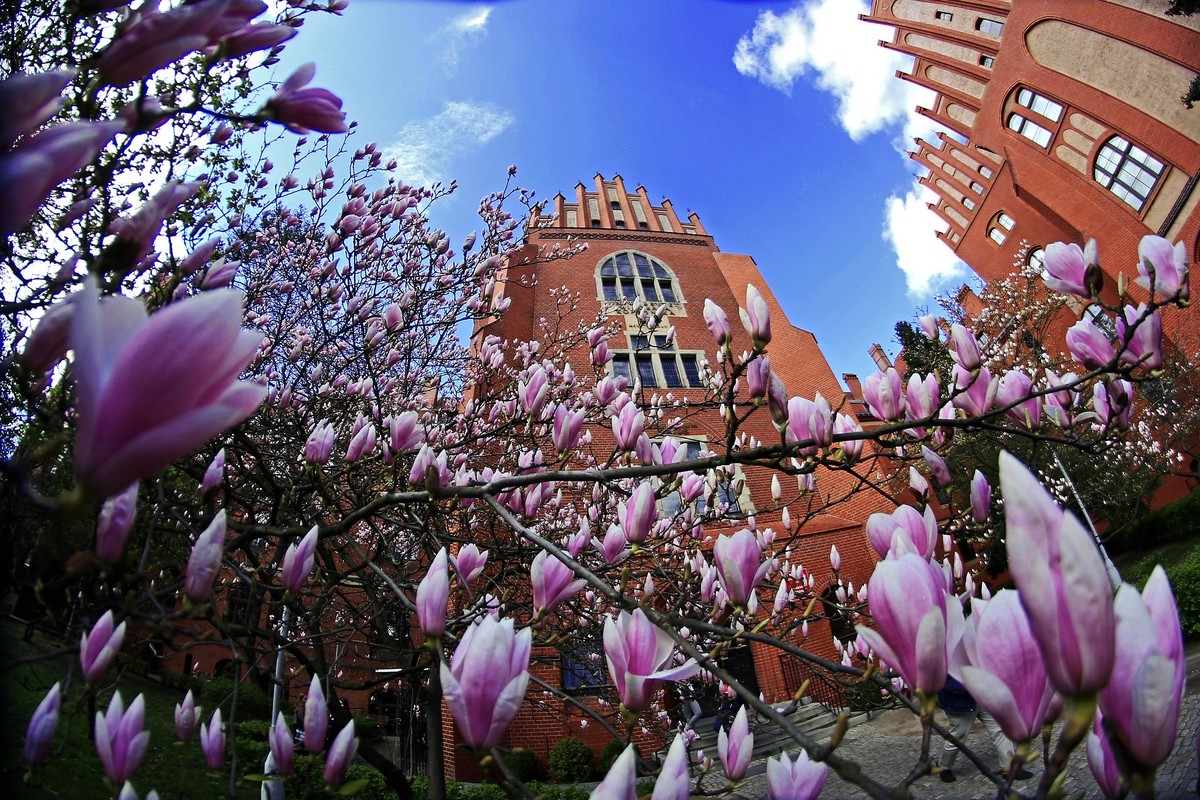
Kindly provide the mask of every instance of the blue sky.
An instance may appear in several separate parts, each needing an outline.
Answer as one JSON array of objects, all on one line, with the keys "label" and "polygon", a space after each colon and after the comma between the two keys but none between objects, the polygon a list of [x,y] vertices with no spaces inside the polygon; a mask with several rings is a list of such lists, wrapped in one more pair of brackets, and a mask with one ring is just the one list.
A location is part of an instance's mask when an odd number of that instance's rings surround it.
[{"label": "blue sky", "polygon": [[401,163],[399,178],[411,183],[458,179],[459,193],[433,216],[457,241],[476,224],[471,219],[480,197],[502,185],[508,164],[517,164],[519,181],[546,199],[602,174],[621,174],[630,188],[645,185],[653,201],[668,196],[680,212],[695,211],[723,251],[752,255],[794,323],[815,333],[835,372],[870,373],[875,367],[865,352],[876,340],[894,355],[893,325],[931,302],[933,292],[957,287],[969,273],[932,234],[937,223],[914,186],[917,166],[903,154],[916,133],[930,134],[913,107],[931,101],[924,91],[894,77],[906,59],[874,44],[891,36],[890,29],[857,21],[867,0],[834,0],[735,2],[728,0],[509,0],[487,4],[409,0],[353,0],[342,17],[312,17],[285,51],[278,76],[307,61],[317,61],[316,84],[341,95],[361,141],[376,141]]}]

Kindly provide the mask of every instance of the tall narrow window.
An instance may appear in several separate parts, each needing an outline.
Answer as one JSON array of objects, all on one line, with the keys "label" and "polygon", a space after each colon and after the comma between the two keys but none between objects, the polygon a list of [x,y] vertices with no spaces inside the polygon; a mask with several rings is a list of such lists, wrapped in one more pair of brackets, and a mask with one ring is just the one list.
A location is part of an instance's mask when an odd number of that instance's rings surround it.
[{"label": "tall narrow window", "polygon": [[1003,245],[1007,238],[1008,233],[1012,230],[1015,225],[1015,221],[1011,216],[1004,212],[998,212],[989,222],[987,234],[992,241],[998,245]]},{"label": "tall narrow window", "polygon": [[1094,179],[1137,212],[1141,211],[1164,172],[1165,164],[1121,136],[1114,136],[1105,142],[1098,153],[1094,168]]},{"label": "tall narrow window", "polygon": [[987,35],[1000,36],[1004,28],[1004,23],[997,20],[981,17],[976,22],[976,30]]},{"label": "tall narrow window", "polygon": [[1016,100],[1017,104],[1034,112],[1054,122],[1058,122],[1061,117],[1063,109],[1062,105],[1027,88],[1023,88],[1017,91]]},{"label": "tall narrow window", "polygon": [[631,380],[636,376],[644,388],[697,388],[701,386],[699,363],[702,354],[695,352],[679,352],[666,336],[657,335],[652,338],[642,335],[632,335],[630,339],[631,351],[615,351],[613,361],[613,374]]},{"label": "tall narrow window", "polygon": [[1041,147],[1046,148],[1052,139],[1051,131],[1033,122],[1022,115],[1014,113],[1008,117],[1007,127],[1011,130],[1032,141]]}]

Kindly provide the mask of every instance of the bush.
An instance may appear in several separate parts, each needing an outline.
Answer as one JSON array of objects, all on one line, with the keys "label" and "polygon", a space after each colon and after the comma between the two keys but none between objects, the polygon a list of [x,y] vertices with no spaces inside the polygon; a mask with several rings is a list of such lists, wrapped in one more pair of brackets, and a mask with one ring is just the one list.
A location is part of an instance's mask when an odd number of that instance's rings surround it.
[{"label": "bush", "polygon": [[[237,685],[237,720],[269,720],[272,705],[271,698],[254,684],[243,682]],[[226,678],[215,678],[203,683],[196,701],[197,705],[203,706],[206,718],[219,706],[222,710],[224,718],[229,719],[235,685],[233,680]]]},{"label": "bush", "polygon": [[1112,552],[1123,552],[1136,549],[1144,549],[1200,535],[1200,491],[1194,491],[1187,496],[1173,503],[1146,514],[1135,523],[1120,531],[1105,541],[1105,546]]},{"label": "bush", "polygon": [[267,720],[252,719],[238,722],[234,727],[234,734],[239,741],[247,740],[251,741],[266,742],[269,736],[270,724]]},{"label": "bush", "polygon": [[572,785],[545,785],[535,782],[530,782],[527,787],[538,797],[547,800],[588,800],[589,792],[585,789]]},{"label": "bush", "polygon": [[571,736],[558,741],[551,752],[548,763],[549,775],[553,780],[570,783],[576,783],[590,780],[592,776],[592,766],[593,754],[591,748],[581,740]]},{"label": "bush", "polygon": [[618,740],[612,739],[606,743],[600,754],[596,770],[598,775],[602,778],[608,772],[612,765],[625,749],[626,745]]},{"label": "bush", "polygon": [[541,777],[541,765],[536,754],[530,750],[520,750],[511,753],[503,760],[520,782],[527,783]]},{"label": "bush", "polygon": [[1185,637],[1191,639],[1200,636],[1200,546],[1196,546],[1183,562],[1166,567],[1167,575],[1174,593],[1179,613],[1181,626]]},{"label": "bush", "polygon": [[463,800],[507,800],[507,796],[504,790],[500,786],[490,783],[482,783],[469,786],[462,795]]}]

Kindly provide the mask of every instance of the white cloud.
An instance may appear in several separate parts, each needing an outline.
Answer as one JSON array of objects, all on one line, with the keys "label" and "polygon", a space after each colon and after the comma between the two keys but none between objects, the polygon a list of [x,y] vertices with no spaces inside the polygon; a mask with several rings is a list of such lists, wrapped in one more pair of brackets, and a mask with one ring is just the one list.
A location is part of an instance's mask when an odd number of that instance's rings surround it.
[{"label": "white cloud", "polygon": [[441,58],[448,69],[453,70],[458,66],[461,50],[476,43],[486,35],[488,23],[492,9],[490,6],[479,6],[456,16],[444,26],[436,31],[431,40],[442,49]]},{"label": "white cloud", "polygon": [[932,124],[914,112],[918,104],[929,106],[934,95],[929,90],[895,78],[895,72],[911,69],[912,57],[878,46],[880,39],[890,39],[890,28],[858,20],[858,14],[870,11],[864,0],[816,0],[796,6],[780,15],[768,10],[759,14],[753,30],[738,41],[733,60],[739,72],[787,94],[799,77],[811,74],[816,86],[834,95],[838,102],[837,119],[855,142],[883,129],[901,130],[908,146],[914,136],[927,134]]},{"label": "white cloud", "polygon": [[933,193],[922,185],[915,184],[904,196],[892,195],[885,203],[884,237],[891,245],[896,254],[898,268],[904,272],[909,296],[913,299],[928,298],[939,290],[949,288],[950,284],[964,280],[968,274],[967,265],[955,256],[952,250],[936,236],[934,232],[945,229],[945,223],[926,204],[935,197]]},{"label": "white cloud", "polygon": [[454,156],[472,151],[484,145],[512,125],[516,118],[508,111],[491,104],[475,104],[468,102],[448,102],[440,113],[427,119],[410,123],[403,128],[385,150],[386,156],[398,162],[397,176],[402,180],[412,185],[429,185],[437,181],[447,181],[451,176],[452,163]]}]

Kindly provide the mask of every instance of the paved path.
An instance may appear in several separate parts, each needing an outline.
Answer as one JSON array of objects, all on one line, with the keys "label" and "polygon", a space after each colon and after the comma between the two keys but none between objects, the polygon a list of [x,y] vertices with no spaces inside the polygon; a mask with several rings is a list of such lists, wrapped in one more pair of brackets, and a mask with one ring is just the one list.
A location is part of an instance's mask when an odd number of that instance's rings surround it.
[{"label": "paved path", "polygon": [[[910,712],[901,709],[886,712],[872,721],[850,728],[837,752],[859,763],[868,775],[887,786],[910,771],[918,756],[920,744],[920,723]],[[1197,731],[1200,724],[1200,645],[1188,648],[1188,682],[1181,713],[1176,744],[1168,761],[1158,769],[1156,784],[1156,800],[1172,800],[1197,797]],[[936,775],[925,776],[912,785],[911,793],[914,798],[956,800],[995,798],[996,787],[978,772],[966,757],[960,754],[956,763],[956,782],[946,784]],[[1084,749],[1081,745],[1072,756],[1065,785],[1068,797],[1102,798],[1086,763]],[[847,783],[831,771],[821,800],[846,800],[865,797],[859,788]],[[994,762],[995,752],[981,724],[977,722],[966,742],[985,761]],[[762,774],[746,780],[737,793],[742,799],[755,800],[766,797],[765,778]],[[1033,793],[1041,773],[1040,747],[1035,747],[1035,755],[1029,768],[1034,774],[1033,778],[1015,783],[1014,789]],[[931,752],[938,753],[943,743],[935,733],[931,741]]]}]

